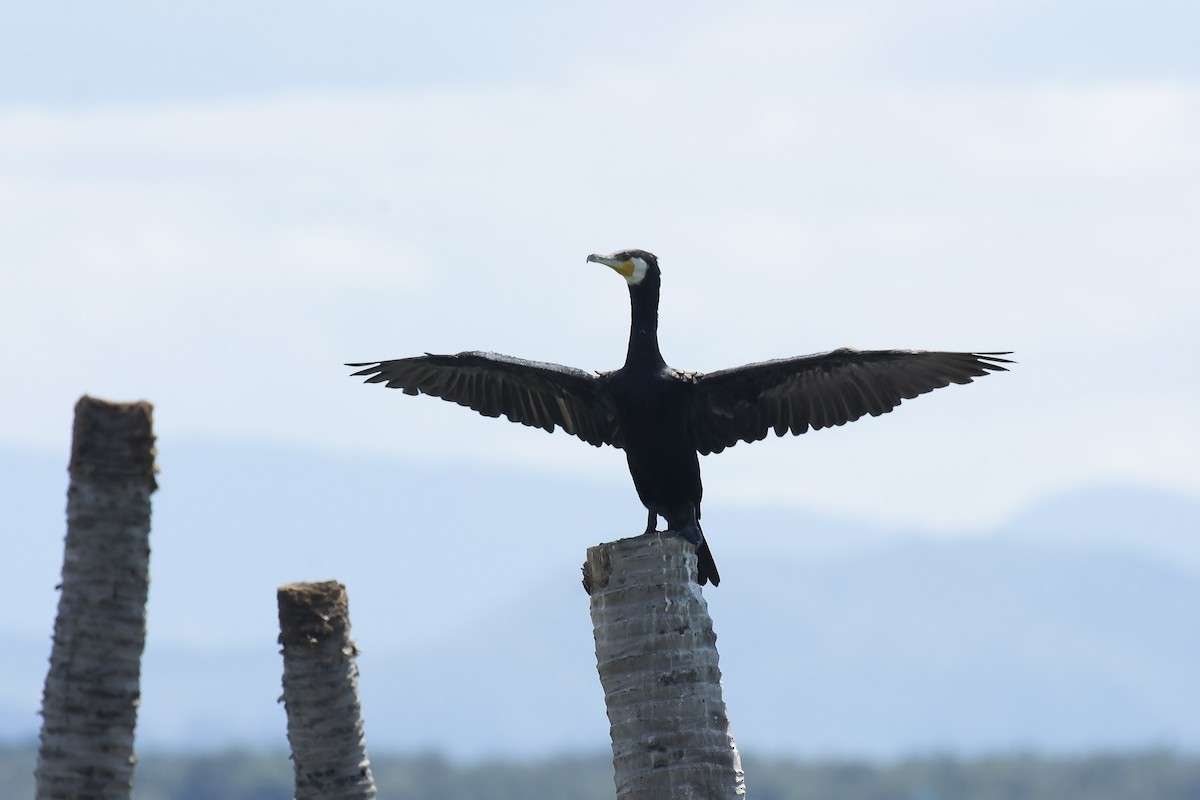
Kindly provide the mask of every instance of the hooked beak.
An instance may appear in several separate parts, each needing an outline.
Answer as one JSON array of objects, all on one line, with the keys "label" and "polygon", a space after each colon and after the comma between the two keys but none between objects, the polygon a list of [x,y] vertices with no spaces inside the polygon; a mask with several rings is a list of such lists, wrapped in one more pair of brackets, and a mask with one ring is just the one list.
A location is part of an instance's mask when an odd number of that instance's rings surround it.
[{"label": "hooked beak", "polygon": [[628,258],[619,259],[612,256],[595,254],[592,254],[587,257],[587,261],[602,264],[611,268],[621,275],[627,278],[631,277],[635,271],[635,266],[632,260]]}]

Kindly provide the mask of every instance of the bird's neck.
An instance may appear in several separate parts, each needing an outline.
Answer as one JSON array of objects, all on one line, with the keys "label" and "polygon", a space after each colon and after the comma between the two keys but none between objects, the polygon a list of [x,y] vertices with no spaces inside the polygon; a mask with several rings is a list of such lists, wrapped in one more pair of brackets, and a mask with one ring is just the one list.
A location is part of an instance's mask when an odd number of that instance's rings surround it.
[{"label": "bird's neck", "polygon": [[626,367],[635,366],[654,368],[663,366],[664,362],[659,349],[657,333],[659,296],[658,286],[631,286],[631,327],[626,362]]}]

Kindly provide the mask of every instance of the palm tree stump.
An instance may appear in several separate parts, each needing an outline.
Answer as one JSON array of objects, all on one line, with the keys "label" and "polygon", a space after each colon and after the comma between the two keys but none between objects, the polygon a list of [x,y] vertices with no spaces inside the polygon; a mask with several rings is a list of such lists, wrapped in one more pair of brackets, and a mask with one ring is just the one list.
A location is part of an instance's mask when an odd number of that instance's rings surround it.
[{"label": "palm tree stump", "polygon": [[38,800],[116,800],[130,797],[135,762],[134,733],[140,694],[140,662],[145,640],[145,607],[148,590],[150,495],[156,489],[151,405],[147,403],[112,403],[85,396],[76,405],[67,506],[67,524],[60,597],[42,708],[43,723],[35,776]]},{"label": "palm tree stump", "polygon": [[295,768],[295,800],[368,800],[377,794],[368,759],[358,691],[357,649],[350,636],[348,601],[345,586],[335,581],[316,583],[294,583],[279,587],[277,594],[284,665],[283,695],[288,721],[288,736]]},{"label": "palm tree stump", "polygon": [[609,717],[618,800],[672,800],[676,798],[736,798],[744,795],[744,777],[723,701],[715,633],[700,586],[696,582],[695,548],[673,533],[659,532],[590,547],[584,567],[584,587],[590,596],[598,667]]}]

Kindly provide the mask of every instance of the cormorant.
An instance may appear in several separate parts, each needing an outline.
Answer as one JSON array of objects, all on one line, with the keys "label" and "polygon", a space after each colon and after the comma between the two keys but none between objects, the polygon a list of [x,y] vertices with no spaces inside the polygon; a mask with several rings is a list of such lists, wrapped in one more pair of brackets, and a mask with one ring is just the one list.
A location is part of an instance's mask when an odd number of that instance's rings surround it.
[{"label": "cormorant", "polygon": [[653,532],[661,515],[670,529],[697,546],[699,583],[719,585],[719,574],[699,524],[702,489],[698,454],[718,453],[740,441],[754,442],[771,432],[794,435],[888,412],[902,401],[952,383],[965,384],[992,371],[1005,371],[1007,352],[966,353],[904,350],[859,351],[849,347],[817,354],[768,361],[707,373],[685,372],[668,366],[660,353],[657,336],[660,272],[655,255],[635,248],[608,255],[589,255],[587,261],[609,266],[627,280],[631,303],[631,327],[625,364],[617,370],[593,374],[576,368],[479,351],[350,364],[369,383],[382,383],[411,395],[424,393],[467,406],[488,417],[506,416],[509,420],[553,432],[556,426],[594,446],[610,445],[624,450],[634,485],[649,514],[646,532]]}]

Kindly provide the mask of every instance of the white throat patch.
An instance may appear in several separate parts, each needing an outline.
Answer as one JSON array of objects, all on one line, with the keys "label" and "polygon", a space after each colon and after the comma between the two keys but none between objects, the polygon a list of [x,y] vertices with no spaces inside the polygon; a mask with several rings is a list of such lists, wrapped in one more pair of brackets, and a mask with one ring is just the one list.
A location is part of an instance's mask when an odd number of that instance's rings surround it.
[{"label": "white throat patch", "polygon": [[630,262],[633,266],[633,271],[628,275],[624,277],[629,285],[635,285],[640,284],[645,277],[648,270],[648,266],[647,262],[637,256],[630,258]]}]

